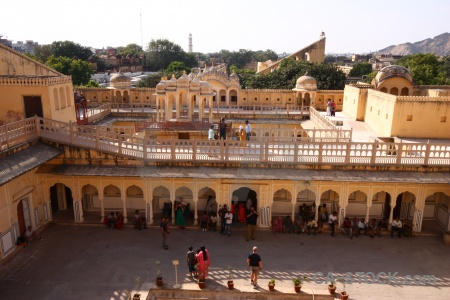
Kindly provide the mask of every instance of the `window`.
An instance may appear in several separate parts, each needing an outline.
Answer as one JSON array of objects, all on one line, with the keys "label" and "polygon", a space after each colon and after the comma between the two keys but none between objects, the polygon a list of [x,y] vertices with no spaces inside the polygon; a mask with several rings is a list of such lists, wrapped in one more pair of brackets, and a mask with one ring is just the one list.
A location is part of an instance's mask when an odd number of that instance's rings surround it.
[{"label": "window", "polygon": [[291,98],[289,98],[288,101],[291,101]]},{"label": "window", "polygon": [[270,99],[266,98],[266,102],[267,101]]},{"label": "window", "polygon": [[406,121],[412,121],[413,117],[412,115],[407,115]]},{"label": "window", "polygon": [[279,97],[278,99],[277,97],[277,101],[280,101]]},{"label": "window", "polygon": [[149,97],[149,96],[147,96],[146,98],[148,101]]},{"label": "window", "polygon": [[135,100],[138,100],[138,97],[136,95]]},{"label": "window", "polygon": [[255,96],[254,100],[257,101],[257,98]]},{"label": "window", "polygon": [[385,118],[388,119],[388,115],[387,113]]},{"label": "window", "polygon": [[108,96],[106,96],[106,100],[108,100]]},{"label": "window", "polygon": [[446,116],[441,116],[440,122],[444,122],[445,124],[446,120]]},{"label": "window", "polygon": [[96,99],[96,96],[94,96],[94,99]]},{"label": "window", "polygon": [[243,98],[244,102],[246,99],[247,98]]}]

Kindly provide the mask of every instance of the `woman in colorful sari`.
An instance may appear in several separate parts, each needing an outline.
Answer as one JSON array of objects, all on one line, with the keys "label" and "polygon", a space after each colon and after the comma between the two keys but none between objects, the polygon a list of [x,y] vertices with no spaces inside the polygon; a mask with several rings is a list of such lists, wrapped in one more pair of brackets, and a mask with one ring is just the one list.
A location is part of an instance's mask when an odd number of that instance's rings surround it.
[{"label": "woman in colorful sari", "polygon": [[198,275],[199,279],[205,279],[208,273],[208,271],[210,264],[210,257],[208,251],[205,247],[206,246],[201,246],[200,250],[202,250],[197,254],[198,268]]},{"label": "woman in colorful sari", "polygon": [[239,222],[246,222],[245,208],[245,204],[241,203],[240,202],[239,209]]},{"label": "woman in colorful sari", "polygon": [[184,210],[184,208],[180,201],[177,206],[176,215],[176,223],[179,227],[180,229],[184,229],[185,227]]},{"label": "woman in colorful sari", "polygon": [[279,217],[275,218],[275,219],[273,223],[273,233],[281,233],[282,231],[282,217]]}]

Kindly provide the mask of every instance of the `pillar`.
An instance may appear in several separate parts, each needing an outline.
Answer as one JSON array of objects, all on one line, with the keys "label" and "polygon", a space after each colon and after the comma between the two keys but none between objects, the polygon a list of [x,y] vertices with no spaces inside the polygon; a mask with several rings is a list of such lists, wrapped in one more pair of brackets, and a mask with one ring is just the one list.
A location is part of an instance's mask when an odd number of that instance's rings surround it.
[{"label": "pillar", "polygon": [[100,192],[99,194],[99,198],[101,209],[101,218],[100,222],[103,223],[105,217],[104,204],[104,200],[103,196],[100,195]]},{"label": "pillar", "polygon": [[198,196],[193,196],[194,206],[194,226],[198,225]]},{"label": "pillar", "polygon": [[425,199],[423,193],[419,193],[421,195],[416,197],[414,214],[412,222],[412,230],[418,232],[420,232],[423,221],[423,214],[425,206]]},{"label": "pillar", "polygon": [[123,210],[124,224],[127,224],[127,217],[126,200],[126,192],[122,192],[121,197],[121,199],[123,203]]}]

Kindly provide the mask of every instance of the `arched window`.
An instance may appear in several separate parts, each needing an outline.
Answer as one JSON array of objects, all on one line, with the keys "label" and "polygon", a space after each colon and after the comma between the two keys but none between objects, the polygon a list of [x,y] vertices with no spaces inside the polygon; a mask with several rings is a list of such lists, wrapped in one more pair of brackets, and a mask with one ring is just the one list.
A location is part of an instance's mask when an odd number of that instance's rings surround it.
[{"label": "arched window", "polygon": [[398,88],[394,87],[395,88],[391,88],[390,93],[390,94],[394,95],[398,95]]},{"label": "arched window", "polygon": [[401,93],[402,96],[408,96],[409,94],[409,89],[407,87],[403,87],[405,88],[402,88]]}]

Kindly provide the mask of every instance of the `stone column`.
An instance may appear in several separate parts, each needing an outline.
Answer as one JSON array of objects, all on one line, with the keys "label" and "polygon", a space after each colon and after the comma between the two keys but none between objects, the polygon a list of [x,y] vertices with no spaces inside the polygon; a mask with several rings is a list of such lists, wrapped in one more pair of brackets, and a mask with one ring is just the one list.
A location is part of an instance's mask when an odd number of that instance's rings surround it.
[{"label": "stone column", "polygon": [[425,205],[425,201],[424,194],[420,192],[420,196],[416,197],[414,214],[412,222],[412,230],[418,232],[420,232],[423,221],[423,217]]},{"label": "stone column", "polygon": [[122,191],[121,199],[123,203],[123,210],[124,224],[127,224],[127,218],[126,201],[126,191],[124,191],[123,193]]},{"label": "stone column", "polygon": [[194,226],[197,226],[198,224],[198,196],[193,195],[195,196],[193,196],[194,206]]},{"label": "stone column", "polygon": [[100,222],[103,223],[105,217],[104,204],[104,200],[103,196],[99,194],[99,200],[101,208],[101,218]]}]

